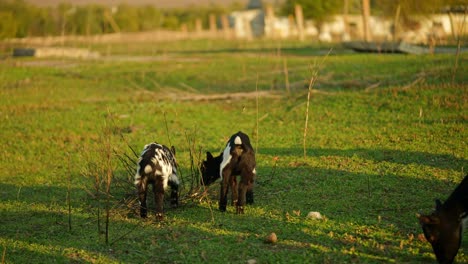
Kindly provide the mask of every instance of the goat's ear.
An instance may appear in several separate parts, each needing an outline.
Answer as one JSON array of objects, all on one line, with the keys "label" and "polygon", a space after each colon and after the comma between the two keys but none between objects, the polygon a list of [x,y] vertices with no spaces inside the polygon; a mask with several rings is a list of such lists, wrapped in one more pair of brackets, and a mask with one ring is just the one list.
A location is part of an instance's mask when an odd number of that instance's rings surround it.
[{"label": "goat's ear", "polygon": [[214,159],[213,155],[209,152],[206,153],[207,157],[207,162],[209,160]]},{"label": "goat's ear", "polygon": [[436,199],[435,202],[436,206],[435,207],[436,211],[440,210],[442,206],[442,202],[438,199]]},{"label": "goat's ear", "polygon": [[440,223],[440,219],[436,216],[426,215],[419,215],[418,217],[420,224],[438,224]]},{"label": "goat's ear", "polygon": [[176,150],[174,146],[171,146],[171,151],[174,156],[176,155]]}]

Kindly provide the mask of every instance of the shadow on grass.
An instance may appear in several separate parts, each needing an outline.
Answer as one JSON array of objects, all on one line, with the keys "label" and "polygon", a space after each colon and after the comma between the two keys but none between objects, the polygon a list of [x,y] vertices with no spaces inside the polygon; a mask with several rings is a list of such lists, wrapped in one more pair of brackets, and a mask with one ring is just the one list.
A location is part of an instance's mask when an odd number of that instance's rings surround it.
[{"label": "shadow on grass", "polygon": [[[390,174],[381,175],[375,174],[351,173],[346,171],[326,169],[303,166],[298,168],[284,167],[277,168],[275,176],[261,175],[262,171],[268,171],[272,168],[258,168],[259,176],[255,190],[256,202],[253,206],[246,206],[246,216],[236,216],[232,207],[225,214],[215,213],[216,225],[213,229],[220,228],[219,233],[234,232],[242,242],[242,233],[252,241],[245,246],[251,248],[270,232],[276,232],[283,241],[272,247],[272,261],[288,262],[291,256],[284,252],[292,251],[301,256],[316,257],[318,262],[350,261],[369,262],[389,261],[423,263],[434,260],[428,243],[417,240],[421,231],[415,215],[422,209],[430,211],[432,207],[434,191],[438,190],[445,199],[453,186],[440,191],[441,181],[434,179],[423,179],[411,178]],[[310,211],[318,211],[325,215],[328,220],[315,222],[304,217]],[[255,212],[259,210],[262,212],[259,218]],[[334,257],[329,259],[330,253]],[[468,245],[466,240],[463,245]],[[205,209],[205,215],[209,214]]]},{"label": "shadow on grass", "polygon": [[[223,213],[218,211],[214,212],[215,223],[207,223],[206,218],[210,213],[207,208],[195,208],[199,212],[197,217],[190,216],[185,214],[176,216],[187,224],[181,229],[177,228],[178,236],[176,251],[181,252],[192,243],[187,237],[198,237],[197,248],[191,248],[191,253],[196,261],[243,263],[250,259],[255,259],[262,263],[302,263],[306,260],[315,263],[387,262],[392,261],[409,261],[413,263],[426,263],[432,258],[427,255],[415,254],[400,248],[401,241],[405,240],[411,248],[419,248],[418,242],[407,239],[404,235],[385,231],[385,227],[360,225],[352,222],[329,220],[307,220],[304,215],[296,216],[291,211],[287,217],[271,211],[264,211],[256,205],[250,207],[245,215],[236,215],[233,210]],[[273,231],[278,235],[278,242],[274,244],[265,243],[265,237]],[[386,233],[382,234],[382,228]],[[231,252],[237,252],[234,256]]]},{"label": "shadow on grass", "polygon": [[[416,151],[407,151],[387,149],[367,149],[363,148],[345,149],[312,148],[311,148],[307,148],[307,154],[309,157],[332,156],[352,157],[355,156],[365,159],[373,160],[377,162],[391,162],[405,165],[412,164],[417,164],[426,166],[430,166],[435,168],[446,169],[460,170],[468,165],[468,160],[463,158],[459,158],[449,154],[439,154]],[[265,154],[276,155],[303,156],[303,150],[298,148],[260,148],[259,151]]]},{"label": "shadow on grass", "polygon": [[223,48],[204,50],[205,49],[191,50],[182,50],[170,52],[177,54],[185,54],[189,55],[196,54],[219,54],[223,53],[240,54],[254,53],[255,54],[277,54],[279,51],[282,55],[301,56],[324,56],[328,54],[331,55],[356,54],[352,50],[343,48],[340,46],[336,46],[330,45],[330,47],[305,46],[297,47],[270,47],[248,48]]},{"label": "shadow on grass", "polygon": [[[236,215],[231,206],[226,213],[219,212],[217,208],[219,185],[215,184],[209,189],[213,212],[205,204],[187,203],[176,209],[166,209],[167,220],[161,224],[151,219],[141,219],[120,209],[114,210],[111,225],[111,246],[106,246],[101,235],[97,235],[96,220],[86,202],[75,202],[75,209],[86,212],[73,214],[73,232],[68,232],[64,202],[55,206],[47,197],[55,197],[66,193],[66,188],[45,186],[23,187],[18,200],[25,208],[11,208],[2,214],[1,236],[16,246],[7,245],[6,260],[30,254],[49,259],[77,261],[88,261],[99,258],[121,262],[217,262],[244,263],[251,258],[261,262],[299,263],[307,259],[313,262],[386,262],[390,261],[419,263],[426,263],[433,260],[430,248],[427,243],[409,239],[408,234],[416,235],[421,233],[414,214],[421,209],[430,210],[434,193],[438,188],[445,199],[453,186],[440,190],[441,182],[435,179],[420,179],[404,177],[393,174],[376,174],[354,173],[343,170],[325,169],[305,165],[296,167],[284,166],[277,167],[275,175],[271,175],[272,167],[258,167],[259,176],[255,190],[255,204],[246,207],[246,215]],[[6,203],[15,201],[17,187],[0,183],[1,190],[9,190],[1,200]],[[332,150],[315,150],[317,155],[357,155],[358,149],[351,152]],[[310,211],[320,211],[328,220],[317,221],[309,220],[304,216]],[[265,244],[264,237],[273,231],[280,237],[277,244]],[[34,206],[42,202],[48,209],[37,210]],[[72,192],[84,195],[85,191],[75,187]],[[298,150],[283,150],[297,154]],[[216,221],[211,222],[211,213]],[[269,149],[273,153],[279,150]]]}]

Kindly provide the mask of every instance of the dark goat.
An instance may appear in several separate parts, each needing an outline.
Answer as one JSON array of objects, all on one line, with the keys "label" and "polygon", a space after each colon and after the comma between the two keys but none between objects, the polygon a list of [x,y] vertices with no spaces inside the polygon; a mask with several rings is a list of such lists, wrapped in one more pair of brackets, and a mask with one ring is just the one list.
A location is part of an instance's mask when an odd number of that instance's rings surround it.
[{"label": "dark goat", "polygon": [[[245,133],[239,132],[231,136],[223,152],[218,157],[214,157],[210,152],[207,152],[207,160],[202,163],[201,168],[203,184],[208,185],[214,182],[219,178],[222,178],[220,194],[219,207],[219,211],[226,211],[227,201],[227,195],[230,185],[232,197],[232,205],[235,205],[237,214],[244,214],[244,204],[253,204],[253,185],[256,174],[256,167],[255,154],[250,142],[249,138]],[[240,181],[238,187],[236,176],[240,175]]]},{"label": "dark goat", "polygon": [[426,239],[431,243],[434,252],[439,263],[451,263],[453,262],[461,244],[463,225],[468,213],[468,175],[467,175],[443,204],[437,198],[435,211],[429,215],[422,215],[418,216],[421,225]]},{"label": "dark goat", "polygon": [[177,175],[177,165],[175,157],[175,148],[173,147],[170,149],[166,146],[155,143],[150,143],[145,146],[138,163],[137,171],[135,177],[135,184],[137,189],[140,205],[140,216],[144,218],[147,216],[147,203],[146,205],[147,189],[149,184],[153,184],[153,189],[156,208],[156,218],[163,219],[163,209],[164,191],[168,185],[171,187],[171,205],[174,207],[178,206],[178,189],[179,181]]}]

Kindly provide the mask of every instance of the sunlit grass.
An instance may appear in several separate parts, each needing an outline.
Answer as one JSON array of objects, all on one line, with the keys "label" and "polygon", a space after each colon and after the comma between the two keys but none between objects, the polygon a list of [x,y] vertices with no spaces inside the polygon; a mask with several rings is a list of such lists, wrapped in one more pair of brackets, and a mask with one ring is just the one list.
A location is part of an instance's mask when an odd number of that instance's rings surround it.
[{"label": "sunlit grass", "polygon": [[[306,92],[301,82],[310,78],[310,67],[325,48],[285,42],[279,58],[277,46],[270,43],[247,43],[223,43],[215,49],[213,43],[175,43],[161,46],[158,54],[147,53],[150,47],[141,47],[140,54],[160,56],[163,52],[168,60],[114,61],[49,60],[13,59],[0,62],[0,188],[0,250],[5,251],[6,264],[48,260],[59,262],[132,263],[243,263],[252,258],[259,263],[362,263],[393,262],[427,263],[435,260],[430,246],[421,236],[415,213],[432,211],[434,197],[445,199],[466,173],[468,155],[466,123],[466,64],[460,64],[454,85],[450,84],[453,55],[410,56],[402,55],[358,55],[339,49],[325,60],[311,98],[306,157],[302,149]],[[123,199],[133,195],[132,176],[114,156],[114,180],[111,191],[110,243],[106,245],[101,229],[98,234],[97,209],[103,210],[104,200],[97,202],[92,172],[98,169],[102,156],[101,146],[106,125],[109,129],[114,154],[130,153],[129,145],[138,152],[149,141],[175,145],[184,181],[188,184],[191,172],[189,136],[195,139],[196,162],[203,158],[206,151],[221,152],[231,134],[240,130],[248,133],[258,149],[255,203],[246,207],[246,215],[236,215],[233,206],[224,214],[217,210],[219,185],[213,185],[201,199],[184,199],[178,209],[167,208],[165,222],[156,222],[152,213],[148,219],[140,219],[131,204],[127,205]],[[258,89],[280,93],[280,98],[259,98],[257,135],[256,99],[213,101],[176,101],[178,94],[201,94],[255,91],[258,73]],[[285,92],[282,62],[287,58],[291,82],[299,83],[288,96]],[[456,261],[467,262],[467,234]],[[326,219],[313,220],[306,217],[309,211],[319,211]],[[69,231],[67,196],[69,183],[71,202],[71,231]],[[265,237],[273,232],[278,235],[278,243],[265,243]],[[116,53],[128,52],[123,48],[116,47]],[[187,194],[188,185],[181,192]]]}]

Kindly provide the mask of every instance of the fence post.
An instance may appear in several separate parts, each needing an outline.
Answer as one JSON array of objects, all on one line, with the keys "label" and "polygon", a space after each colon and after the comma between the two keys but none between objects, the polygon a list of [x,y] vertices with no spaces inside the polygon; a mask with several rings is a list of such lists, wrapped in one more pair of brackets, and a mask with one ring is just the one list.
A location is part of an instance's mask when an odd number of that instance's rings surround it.
[{"label": "fence post", "polygon": [[365,42],[367,42],[371,41],[371,37],[369,25],[370,9],[370,0],[362,0],[362,10],[363,24],[364,38]]},{"label": "fence post", "polygon": [[226,16],[228,15],[224,14],[221,17],[221,24],[223,32],[224,38],[226,39],[230,39],[231,37],[228,17]]},{"label": "fence post", "polygon": [[197,36],[201,36],[203,28],[202,25],[202,20],[199,18],[198,17],[195,21],[195,31]]},{"label": "fence post", "polygon": [[271,4],[267,4],[266,6],[265,23],[265,36],[267,37],[276,38],[276,33],[274,27],[274,12],[273,8]]},{"label": "fence post", "polygon": [[214,14],[210,14],[209,17],[209,26],[210,34],[213,36],[211,37],[215,37],[217,30],[216,20],[216,16]]},{"label": "fence post", "polygon": [[302,41],[304,40],[304,20],[303,15],[302,6],[298,4],[296,4],[295,7],[295,14],[297,26],[299,38],[301,42]]}]

